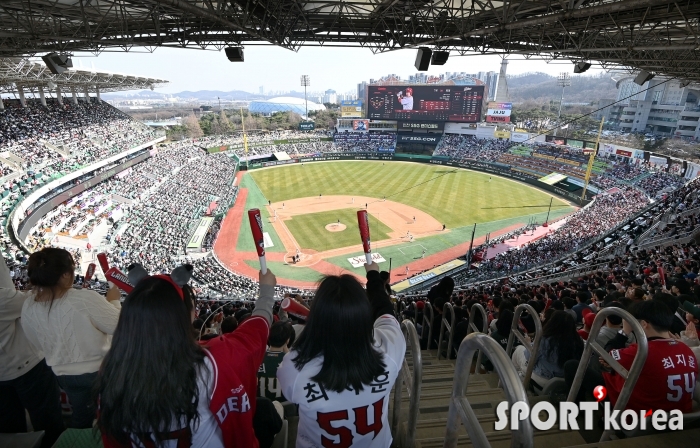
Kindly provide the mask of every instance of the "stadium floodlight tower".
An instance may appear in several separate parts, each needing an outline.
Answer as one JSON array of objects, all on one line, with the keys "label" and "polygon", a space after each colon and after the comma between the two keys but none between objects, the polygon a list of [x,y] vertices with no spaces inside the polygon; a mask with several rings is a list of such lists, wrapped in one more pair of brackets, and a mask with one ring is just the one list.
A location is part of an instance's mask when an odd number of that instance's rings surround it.
[{"label": "stadium floodlight tower", "polygon": [[305,117],[308,121],[308,106],[307,91],[307,87],[310,86],[310,79],[309,75],[301,75],[301,84],[304,88],[305,94],[305,109],[306,113]]},{"label": "stadium floodlight tower", "polygon": [[571,85],[571,78],[569,72],[560,72],[557,81],[558,85],[562,87],[562,91],[559,108],[558,115],[559,119],[561,114],[562,109],[564,92],[565,88],[566,87]]}]

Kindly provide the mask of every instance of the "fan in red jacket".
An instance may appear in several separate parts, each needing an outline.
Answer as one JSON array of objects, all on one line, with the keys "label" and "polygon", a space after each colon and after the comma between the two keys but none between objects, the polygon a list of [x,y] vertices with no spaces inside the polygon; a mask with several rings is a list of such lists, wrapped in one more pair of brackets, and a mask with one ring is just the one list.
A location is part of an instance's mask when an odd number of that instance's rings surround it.
[{"label": "fan in red jacket", "polygon": [[[648,342],[648,356],[625,409],[642,410],[679,410],[684,413],[691,412],[693,394],[698,374],[698,362],[690,348],[683,343],[672,338],[669,331],[674,315],[663,302],[655,300],[649,300],[631,304],[629,311],[640,323]],[[603,373],[609,399],[615,405],[625,380],[613,371]],[[626,368],[630,369],[638,348],[636,343],[627,347],[610,351],[611,356]],[[630,324],[623,320],[623,329],[607,346],[624,344],[631,330]]]},{"label": "fan in red jacket", "polygon": [[[99,398],[98,422],[105,448],[128,447],[170,447],[255,448],[259,446],[253,427],[253,417],[256,411],[256,394],[257,372],[265,353],[272,313],[275,276],[269,271],[264,275],[260,274],[260,297],[251,316],[234,331],[209,340],[203,348],[194,339],[192,326],[194,293],[187,284],[192,268],[187,265],[175,270],[172,275],[147,276],[140,266],[130,269],[129,276],[135,288],[125,299],[111,348],[102,364],[97,383]],[[140,278],[132,280],[136,271],[141,271]]]}]

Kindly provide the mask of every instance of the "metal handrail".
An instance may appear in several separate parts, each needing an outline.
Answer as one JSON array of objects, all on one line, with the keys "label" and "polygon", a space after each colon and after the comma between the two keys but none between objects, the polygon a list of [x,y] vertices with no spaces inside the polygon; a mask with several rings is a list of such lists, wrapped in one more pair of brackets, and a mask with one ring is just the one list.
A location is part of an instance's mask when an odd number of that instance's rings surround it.
[{"label": "metal handrail", "polygon": [[[485,334],[488,334],[488,318],[485,310],[481,304],[476,303],[471,306],[470,313],[467,334],[471,334],[473,332],[477,332]],[[477,309],[482,316],[482,329],[477,328],[476,324],[474,322]],[[481,364],[482,356],[482,352],[483,351],[479,350],[476,363],[475,373],[479,373]]]},{"label": "metal handrail", "polygon": [[[477,350],[486,352],[503,384],[504,392],[509,404],[509,409],[517,402],[529,403],[526,391],[521,382],[513,364],[504,350],[494,339],[484,333],[472,333],[464,338],[460,345],[457,358],[453,386],[447,420],[444,448],[456,448],[458,439],[458,428],[460,421],[464,424],[472,445],[476,447],[486,448],[491,446],[466,396],[471,364]],[[534,434],[532,425],[529,419],[525,419],[520,424],[517,430],[511,430],[511,447],[530,448],[534,446]]]},{"label": "metal handrail", "polygon": [[405,384],[410,401],[409,400],[408,424],[404,442],[403,448],[413,448],[415,443],[415,435],[419,401],[421,392],[422,380],[422,358],[419,338],[415,327],[411,321],[407,319],[401,323],[401,328],[406,341],[407,351],[410,348],[412,355],[412,370],[405,356],[396,383],[396,387],[394,393],[394,403],[392,417],[392,426],[394,437],[398,438],[403,385]]},{"label": "metal handrail", "polygon": [[429,302],[425,301],[424,303],[423,316],[423,320],[421,332],[421,338],[425,333],[427,327],[428,335],[426,349],[430,349],[431,342],[433,329],[432,325],[434,314],[432,306]]},{"label": "metal handrail", "polygon": [[[626,406],[644,366],[648,353],[648,342],[640,323],[629,313],[621,308],[613,307],[608,307],[597,313],[589,334],[594,335],[598,334],[606,318],[612,315],[618,316],[630,323],[637,342],[637,351],[629,371],[611,356],[594,338],[590,338],[586,341],[584,351],[566,401],[575,402],[580,388],[593,351],[594,351],[606,362],[625,380],[612,412],[622,411]],[[600,438],[600,442],[608,441],[613,430],[605,430]]]},{"label": "metal handrail", "polygon": [[[437,355],[439,360],[441,356],[441,350],[443,343],[443,339],[445,335],[448,335],[446,358],[449,359],[452,351],[453,341],[453,331],[455,323],[455,315],[453,306],[450,302],[446,302],[443,308],[441,323],[439,332],[438,349]],[[448,312],[449,310],[450,321],[447,320]]]},{"label": "metal handrail", "polygon": [[[535,364],[542,336],[542,325],[537,312],[530,304],[520,304],[515,308],[506,350],[506,354],[510,357],[514,346],[514,338],[517,338],[530,354],[526,371],[522,380],[523,387],[527,390]],[[535,337],[531,343],[528,337],[520,333],[518,326],[523,311],[527,311],[532,317],[535,324]]]}]

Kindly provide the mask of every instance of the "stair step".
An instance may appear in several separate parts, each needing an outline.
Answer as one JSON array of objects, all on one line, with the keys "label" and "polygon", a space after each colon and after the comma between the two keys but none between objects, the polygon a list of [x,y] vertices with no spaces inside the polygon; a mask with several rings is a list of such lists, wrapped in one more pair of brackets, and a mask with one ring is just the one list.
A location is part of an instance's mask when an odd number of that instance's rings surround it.
[{"label": "stair step", "polygon": [[[534,446],[538,448],[558,448],[580,443],[583,439],[578,431],[562,431],[553,429],[548,431],[535,431]],[[485,432],[492,448],[511,448],[511,432],[507,430],[496,432]],[[444,441],[444,432],[441,436],[436,437],[416,439],[416,448],[439,448],[443,447]],[[473,446],[467,434],[458,436],[457,446],[462,447],[467,447],[482,448]]]},{"label": "stair step", "polygon": [[697,448],[700,438],[700,428],[698,429],[688,429],[681,431],[672,431],[663,433],[647,435],[628,439],[623,439],[576,445],[569,445],[569,448],[666,448],[670,447],[677,448]]}]

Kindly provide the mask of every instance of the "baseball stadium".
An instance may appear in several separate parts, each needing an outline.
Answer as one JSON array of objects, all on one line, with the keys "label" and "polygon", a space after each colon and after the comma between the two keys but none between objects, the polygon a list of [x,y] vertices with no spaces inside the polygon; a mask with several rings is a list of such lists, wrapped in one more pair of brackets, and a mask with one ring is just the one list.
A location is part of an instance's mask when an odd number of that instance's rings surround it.
[{"label": "baseball stadium", "polygon": [[[2,0],[0,12],[0,448],[458,448],[562,448],[697,448],[700,438],[700,1],[616,0],[465,2],[410,0],[341,1],[233,0]],[[303,47],[340,54],[346,48],[405,56],[418,73],[377,77],[375,64],[333,63],[299,51]],[[294,78],[294,91],[206,91],[159,94],[186,78],[214,90],[216,76],[238,89],[263,84],[254,73],[271,73],[289,85],[290,71],[323,68]],[[113,53],[174,78],[124,74],[82,66],[82,59]],[[320,71],[342,85],[340,71],[359,72],[356,93],[308,92]],[[566,67],[557,77],[545,73],[508,76],[505,70],[520,59]],[[566,104],[564,95],[583,80],[606,95]],[[262,45],[291,51],[296,67],[265,56]],[[501,71],[486,71],[468,57],[499,56]],[[235,72],[199,62],[216,56]],[[515,96],[527,78],[533,80],[532,95]]]},{"label": "baseball stadium", "polygon": [[[246,210],[259,207],[265,220],[265,236],[268,264],[286,284],[303,288],[313,288],[324,274],[355,273],[364,265],[354,259],[364,259],[357,223],[356,210],[368,210],[372,245],[375,258],[386,271],[390,268],[395,281],[465,257],[471,243],[480,246],[489,234],[494,239],[515,229],[559,219],[576,210],[577,206],[535,187],[510,179],[469,170],[429,164],[377,160],[373,161],[347,161],[305,162],[241,172],[237,177],[240,187],[237,201],[224,220],[213,252],[218,259],[232,271],[251,276],[260,268],[248,222],[240,220]],[[525,236],[519,243],[533,240],[556,228],[554,224],[534,235]],[[518,241],[492,249],[492,254],[517,247]],[[470,241],[475,228],[474,243]]]}]

